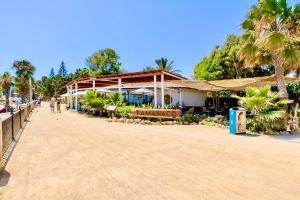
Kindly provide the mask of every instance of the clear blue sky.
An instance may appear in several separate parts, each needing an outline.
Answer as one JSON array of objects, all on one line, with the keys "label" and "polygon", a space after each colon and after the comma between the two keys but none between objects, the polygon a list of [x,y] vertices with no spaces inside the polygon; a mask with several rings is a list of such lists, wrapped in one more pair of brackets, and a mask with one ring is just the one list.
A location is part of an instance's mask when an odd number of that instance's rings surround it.
[{"label": "clear blue sky", "polygon": [[28,59],[37,69],[35,77],[39,78],[43,75],[49,75],[50,68],[54,67],[56,71],[61,61],[65,61],[69,72],[73,72],[77,68],[85,67],[85,59],[97,50],[109,47],[115,49],[121,58],[122,67],[129,71],[138,71],[147,66],[154,66],[154,60],[163,56],[175,61],[176,66],[184,76],[190,77],[196,64],[204,56],[208,55],[214,46],[223,42],[227,35],[231,33],[240,33],[239,25],[246,15],[248,9],[256,0],[214,0],[208,1],[194,0],[90,0],[9,0],[0,2],[0,73],[10,70],[14,60],[21,59]]}]

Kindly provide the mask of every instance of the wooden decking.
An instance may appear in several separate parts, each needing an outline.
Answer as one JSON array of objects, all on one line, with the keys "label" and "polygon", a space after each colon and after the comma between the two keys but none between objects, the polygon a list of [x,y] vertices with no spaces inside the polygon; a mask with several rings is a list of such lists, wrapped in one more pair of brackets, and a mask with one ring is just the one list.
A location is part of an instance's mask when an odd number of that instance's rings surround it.
[{"label": "wooden decking", "polygon": [[126,200],[193,199],[197,200],[202,199],[299,199],[300,193],[300,144],[286,141],[272,139],[268,137],[256,137],[234,136],[229,135],[227,130],[201,126],[146,126],[133,124],[109,123],[102,119],[65,111],[61,114],[51,114],[48,106],[44,105],[33,113],[10,160],[0,179],[0,200],[34,200],[38,199],[57,200],[91,200],[95,199],[99,200],[122,199]]}]

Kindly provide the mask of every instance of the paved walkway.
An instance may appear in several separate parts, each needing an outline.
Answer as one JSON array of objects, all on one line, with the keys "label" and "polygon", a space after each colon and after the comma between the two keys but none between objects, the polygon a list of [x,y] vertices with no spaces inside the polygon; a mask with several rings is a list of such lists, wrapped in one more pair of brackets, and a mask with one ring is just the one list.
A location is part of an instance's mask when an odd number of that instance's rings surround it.
[{"label": "paved walkway", "polygon": [[112,199],[137,200],[145,200],[176,199],[180,200],[201,199],[300,199],[300,144],[298,143],[264,137],[231,136],[224,130],[215,128],[198,126],[149,126],[115,123],[109,123],[101,119],[64,111],[62,114],[51,114],[47,105],[35,110],[5,170],[1,175],[0,186],[0,200],[7,200],[93,200],[108,200]]}]

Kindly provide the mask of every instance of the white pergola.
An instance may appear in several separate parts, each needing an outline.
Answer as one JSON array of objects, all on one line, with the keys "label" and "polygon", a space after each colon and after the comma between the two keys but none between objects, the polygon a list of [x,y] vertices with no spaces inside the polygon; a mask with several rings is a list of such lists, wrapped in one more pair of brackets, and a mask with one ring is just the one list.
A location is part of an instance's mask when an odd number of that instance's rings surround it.
[{"label": "white pergola", "polygon": [[[79,104],[78,103],[78,90],[95,90],[98,88],[105,88],[115,86],[117,86],[117,92],[122,94],[122,88],[124,84],[137,83],[144,83],[151,82],[153,85],[153,89],[154,105],[157,109],[158,105],[158,101],[157,97],[158,95],[157,88],[159,87],[161,91],[161,107],[165,106],[164,98],[165,96],[165,81],[186,80],[186,78],[180,76],[163,70],[150,70],[152,71],[138,72],[128,73],[111,75],[96,77],[90,78],[92,77],[84,78],[79,80],[73,81],[68,84],[67,83],[68,103],[72,109],[73,107],[73,96],[75,96],[75,105]],[[180,95],[181,99],[181,90],[179,88]]]}]

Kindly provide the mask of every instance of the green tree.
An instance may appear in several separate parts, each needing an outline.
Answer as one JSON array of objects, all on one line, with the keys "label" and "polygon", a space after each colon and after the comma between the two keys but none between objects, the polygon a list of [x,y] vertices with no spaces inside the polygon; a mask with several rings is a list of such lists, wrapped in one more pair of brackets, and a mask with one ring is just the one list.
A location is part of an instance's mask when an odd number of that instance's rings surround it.
[{"label": "green tree", "polygon": [[262,131],[265,133],[272,133],[277,130],[284,127],[284,121],[286,113],[282,108],[284,106],[289,102],[286,100],[280,100],[280,94],[275,92],[271,92],[270,86],[266,86],[258,89],[256,88],[247,88],[245,97],[241,97],[235,96],[239,101],[242,107],[251,111],[251,112],[254,117],[254,124],[252,120],[250,129],[257,131]]},{"label": "green tree", "polygon": [[54,78],[55,76],[55,72],[53,66],[50,71],[49,76],[50,78]]},{"label": "green tree", "polygon": [[170,72],[175,73],[179,73],[180,71],[176,69],[175,68],[174,61],[170,61],[170,63],[167,58],[163,58],[162,56],[162,58],[155,60],[156,65],[156,69],[160,69]]},{"label": "green tree", "polygon": [[144,72],[149,71],[155,70],[157,69],[150,66],[148,66],[143,69]]},{"label": "green tree", "polygon": [[35,68],[29,61],[25,60],[20,60],[22,61],[16,61],[13,63],[13,67],[16,71],[16,75],[17,75],[15,82],[16,89],[19,94],[21,94],[22,102],[23,104],[25,101],[25,97],[29,95],[29,79],[32,79],[32,77],[36,69]]},{"label": "green tree", "polygon": [[[92,72],[94,72],[87,68],[79,69],[81,68],[77,69],[76,70],[74,74],[74,79],[77,79],[84,78],[92,76]],[[97,70],[96,72],[98,72]]]},{"label": "green tree", "polygon": [[244,60],[240,59],[239,54],[238,54],[241,47],[241,37],[236,35],[230,34],[222,46],[216,46],[212,51],[208,58],[207,56],[197,64],[194,69],[194,78],[201,80],[209,80],[230,79],[241,78],[259,76],[264,76],[272,74],[272,68],[265,66],[256,66],[253,68],[244,68]]},{"label": "green tree", "polygon": [[68,75],[68,74],[64,61],[62,61],[58,71],[58,74],[64,79],[66,79]]},{"label": "green tree", "polygon": [[99,51],[86,59],[87,64],[92,71],[99,71],[100,74],[103,75],[118,74],[122,72],[120,68],[121,64],[119,61],[119,56],[115,51],[115,50],[109,48],[107,49],[99,50]]},{"label": "green tree", "polygon": [[4,91],[5,95],[5,107],[7,108],[9,107],[9,103],[10,91],[11,87],[13,84],[13,78],[10,74],[9,72],[4,72],[2,76],[0,77],[0,81],[1,87]]},{"label": "green tree", "polygon": [[224,78],[223,73],[222,67],[219,63],[219,58],[218,54],[219,54],[218,50],[219,46],[215,47],[209,57],[207,59],[206,57],[201,60],[200,63],[197,64],[194,69],[194,75],[192,76],[198,80],[217,80],[222,79]]},{"label": "green tree", "polygon": [[284,78],[284,72],[299,66],[300,60],[300,48],[299,50],[300,42],[299,38],[300,36],[300,6],[299,4],[293,7],[289,7],[287,0],[259,0],[256,5],[252,6],[245,21],[241,24],[244,31],[243,38],[243,44],[241,49],[239,52],[240,57],[244,60],[247,66],[264,65],[270,65],[274,66],[275,74],[279,91],[281,98],[288,98],[288,95]]},{"label": "green tree", "polygon": [[35,68],[29,61],[25,60],[20,60],[22,61],[16,61],[13,63],[13,67],[16,71],[17,78],[18,77],[20,77],[22,75],[28,79],[32,77],[36,69]]},{"label": "green tree", "polygon": [[52,97],[58,97],[66,92],[66,85],[68,81],[62,78],[61,75],[56,75],[56,76],[52,78],[44,76],[40,79],[42,80],[37,81],[36,86],[36,92],[41,96],[46,99],[50,99]]},{"label": "green tree", "polygon": [[16,76],[15,83],[16,92],[20,94],[21,95],[22,103],[25,103],[25,97],[29,95],[29,80],[26,76],[25,74],[21,74],[21,75],[17,77]]}]

